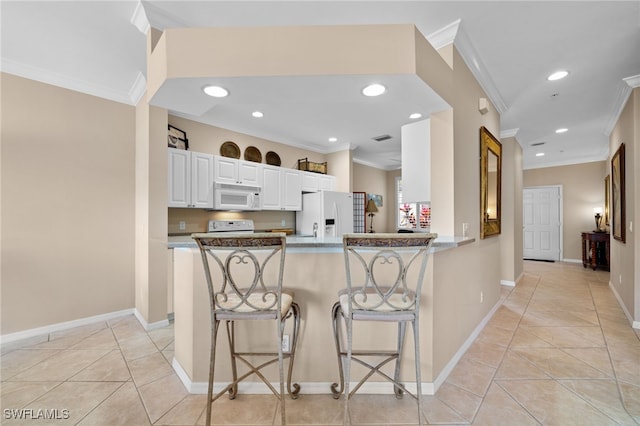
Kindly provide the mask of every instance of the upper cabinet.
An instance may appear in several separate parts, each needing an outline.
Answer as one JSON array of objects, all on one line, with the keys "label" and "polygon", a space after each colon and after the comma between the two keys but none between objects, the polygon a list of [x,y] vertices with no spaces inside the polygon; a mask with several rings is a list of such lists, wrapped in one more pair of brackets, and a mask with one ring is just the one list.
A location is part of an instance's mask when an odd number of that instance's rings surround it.
[{"label": "upper cabinet", "polygon": [[336,189],[336,178],[335,176],[327,175],[320,175],[319,182],[319,190],[322,191],[335,191]]},{"label": "upper cabinet", "polygon": [[213,155],[170,148],[168,148],[168,207],[196,208],[213,208]]},{"label": "upper cabinet", "polygon": [[285,210],[298,211],[302,209],[302,172],[294,169],[288,169],[275,166],[263,165],[263,186],[261,196],[263,210]]},{"label": "upper cabinet", "polygon": [[262,165],[263,164],[219,156],[214,156],[214,181],[217,183],[224,183],[249,186],[262,187],[263,180]]},{"label": "upper cabinet", "polygon": [[335,176],[297,170],[191,151],[168,148],[168,207],[195,208],[214,209],[214,185],[220,183],[261,188],[261,198],[262,210],[277,210],[298,211],[302,210],[302,192],[334,191],[336,186]]},{"label": "upper cabinet", "polygon": [[320,174],[312,172],[302,171],[300,172],[302,179],[302,192],[307,192],[330,191],[334,191],[336,186],[336,180],[335,176]]}]

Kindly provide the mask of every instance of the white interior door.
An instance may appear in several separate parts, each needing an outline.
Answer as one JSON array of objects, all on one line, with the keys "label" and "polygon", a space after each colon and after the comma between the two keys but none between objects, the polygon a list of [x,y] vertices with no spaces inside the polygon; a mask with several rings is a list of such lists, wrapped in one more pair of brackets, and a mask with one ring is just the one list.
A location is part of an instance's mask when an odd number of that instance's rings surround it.
[{"label": "white interior door", "polygon": [[523,197],[523,258],[555,261],[560,260],[561,244],[561,191],[559,186],[524,188]]}]

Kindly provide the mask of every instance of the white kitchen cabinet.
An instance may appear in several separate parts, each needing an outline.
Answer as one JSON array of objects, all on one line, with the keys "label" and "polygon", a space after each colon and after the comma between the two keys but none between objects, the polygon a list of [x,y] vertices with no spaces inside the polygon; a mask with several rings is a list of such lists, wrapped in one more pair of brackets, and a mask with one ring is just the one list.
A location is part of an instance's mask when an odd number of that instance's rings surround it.
[{"label": "white kitchen cabinet", "polygon": [[183,150],[168,148],[168,207],[197,208],[213,208],[213,155]]},{"label": "white kitchen cabinet", "polygon": [[319,190],[322,191],[335,191],[336,189],[336,178],[335,176],[327,175],[320,175],[319,180]]},{"label": "white kitchen cabinet", "polygon": [[249,186],[262,187],[262,164],[220,156],[214,156],[214,179],[215,183],[223,183]]},{"label": "white kitchen cabinet", "polygon": [[335,176],[320,174],[312,172],[303,171],[299,173],[301,173],[302,179],[302,191],[305,192],[331,191],[335,191],[336,181]]},{"label": "white kitchen cabinet", "polygon": [[283,168],[275,166],[263,165],[263,185],[261,195],[263,210],[284,210],[299,211],[302,207],[302,175],[300,171],[293,169]]},{"label": "white kitchen cabinet", "polygon": [[319,192],[319,181],[320,175],[312,172],[303,171],[301,172],[302,180],[302,192]]}]

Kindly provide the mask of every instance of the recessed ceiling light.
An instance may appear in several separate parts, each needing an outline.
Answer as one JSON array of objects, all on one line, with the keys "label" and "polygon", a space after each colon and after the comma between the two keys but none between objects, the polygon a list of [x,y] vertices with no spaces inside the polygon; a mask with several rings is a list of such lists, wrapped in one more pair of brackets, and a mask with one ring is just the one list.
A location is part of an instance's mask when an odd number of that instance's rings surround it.
[{"label": "recessed ceiling light", "polygon": [[372,97],[381,95],[382,94],[386,92],[386,88],[385,86],[381,84],[376,83],[366,86],[363,90],[362,88],[362,93],[366,96]]},{"label": "recessed ceiling light", "polygon": [[409,118],[412,119],[417,119],[422,117],[422,114],[420,113],[414,113],[410,114]]},{"label": "recessed ceiling light", "polygon": [[207,95],[220,98],[228,96],[229,94],[228,90],[224,89],[224,88],[219,86],[211,85],[212,86],[207,86],[203,88],[203,90]]},{"label": "recessed ceiling light", "polygon": [[547,78],[549,81],[553,81],[561,79],[567,76],[568,75],[568,71],[563,70],[555,72],[547,77]]},{"label": "recessed ceiling light", "polygon": [[555,133],[559,133],[558,134],[567,132],[568,130],[568,128],[560,128],[556,130],[555,129]]},{"label": "recessed ceiling light", "polygon": [[328,138],[328,141],[331,142],[336,142],[337,140],[337,138],[335,137],[332,137]]},{"label": "recessed ceiling light", "polygon": [[256,118],[261,118],[265,115],[260,111],[254,111],[253,113],[252,111],[252,116]]},{"label": "recessed ceiling light", "polygon": [[536,153],[537,158],[538,157],[541,157],[545,155],[543,152],[539,152],[541,153]]}]

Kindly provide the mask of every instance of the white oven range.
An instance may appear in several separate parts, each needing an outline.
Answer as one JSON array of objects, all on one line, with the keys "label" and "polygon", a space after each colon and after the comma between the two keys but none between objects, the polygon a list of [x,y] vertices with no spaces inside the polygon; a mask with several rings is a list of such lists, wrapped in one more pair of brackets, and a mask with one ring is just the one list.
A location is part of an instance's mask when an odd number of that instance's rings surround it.
[{"label": "white oven range", "polygon": [[253,220],[241,219],[243,220],[209,220],[208,224],[208,228],[207,232],[210,233],[226,232],[241,233],[245,234],[250,233],[254,233],[254,224]]}]

